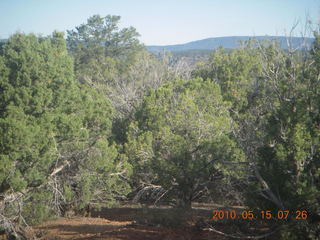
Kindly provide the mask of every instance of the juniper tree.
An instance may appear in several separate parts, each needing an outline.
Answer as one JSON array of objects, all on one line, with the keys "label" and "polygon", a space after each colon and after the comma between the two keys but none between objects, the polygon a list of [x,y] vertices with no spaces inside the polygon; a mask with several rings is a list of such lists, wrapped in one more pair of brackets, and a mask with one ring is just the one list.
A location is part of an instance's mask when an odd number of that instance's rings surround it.
[{"label": "juniper tree", "polygon": [[[246,159],[250,162],[250,167],[247,168],[249,177],[253,175],[257,179],[248,178],[247,184],[247,203],[251,208],[268,209],[275,211],[286,209],[292,211],[304,209],[309,211],[309,219],[288,223],[284,221],[275,223],[269,222],[270,228],[274,223],[281,231],[279,238],[290,239],[315,239],[319,231],[318,225],[319,217],[319,172],[319,130],[318,126],[319,118],[319,92],[319,67],[318,62],[319,38],[316,34],[314,45],[309,53],[305,50],[281,49],[276,42],[256,43],[253,49],[234,50],[230,54],[221,50],[214,53],[209,63],[199,68],[194,74],[206,77],[211,80],[218,82],[222,89],[222,94],[225,100],[231,101],[232,105],[231,115],[237,124],[234,133],[234,138],[246,155]],[[234,91],[233,86],[238,86]]]},{"label": "juniper tree", "polygon": [[197,78],[189,81],[177,80],[168,83],[157,90],[153,90],[145,97],[141,107],[136,116],[136,121],[131,123],[128,133],[128,143],[126,147],[127,154],[134,168],[135,180],[143,184],[158,184],[171,193],[180,207],[189,208],[192,201],[196,199],[200,191],[204,189],[216,173],[224,170],[221,163],[236,161],[242,159],[242,153],[236,147],[230,136],[232,121],[228,113],[229,104],[223,101],[219,86],[214,83]]},{"label": "juniper tree", "polygon": [[119,29],[118,25],[120,20],[120,16],[107,15],[105,18],[98,15],[94,15],[88,19],[86,24],[83,24],[68,32],[67,40],[68,44],[68,48],[75,61],[75,70],[78,77],[81,81],[89,82],[94,85],[97,84],[110,84],[114,82],[116,76],[129,70],[129,67],[135,62],[137,55],[143,48],[138,39],[139,35],[133,27]]},{"label": "juniper tree", "polygon": [[3,47],[3,51],[0,57],[0,137],[0,187],[2,216],[1,223],[9,231],[15,231],[14,224],[24,223],[23,219],[30,223],[38,222],[52,215],[61,213],[63,204],[71,204],[78,209],[94,201],[99,203],[98,199],[110,201],[128,190],[127,186],[120,178],[130,172],[126,160],[118,154],[117,147],[109,142],[112,121],[113,109],[109,101],[94,89],[90,88],[87,84],[79,84],[74,78],[72,58],[68,54],[65,41],[62,33],[54,32],[51,36],[44,38],[33,35],[14,34]]}]

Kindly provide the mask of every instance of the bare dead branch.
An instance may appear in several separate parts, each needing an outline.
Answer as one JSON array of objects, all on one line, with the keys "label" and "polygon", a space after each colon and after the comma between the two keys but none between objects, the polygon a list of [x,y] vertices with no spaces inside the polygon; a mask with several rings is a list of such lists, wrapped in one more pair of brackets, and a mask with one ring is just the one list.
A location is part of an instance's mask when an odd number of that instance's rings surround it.
[{"label": "bare dead branch", "polygon": [[276,229],[264,234],[256,236],[249,236],[243,235],[239,236],[231,234],[228,234],[221,231],[217,230],[212,226],[210,224],[206,223],[206,224],[208,227],[202,230],[204,230],[211,231],[226,237],[236,239],[262,239],[267,237],[279,231],[279,228],[276,228]]}]

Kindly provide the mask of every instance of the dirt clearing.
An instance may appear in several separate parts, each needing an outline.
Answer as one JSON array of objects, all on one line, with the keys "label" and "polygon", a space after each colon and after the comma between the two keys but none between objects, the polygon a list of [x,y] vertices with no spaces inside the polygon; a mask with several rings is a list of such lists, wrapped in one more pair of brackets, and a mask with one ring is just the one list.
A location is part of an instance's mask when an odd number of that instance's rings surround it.
[{"label": "dirt clearing", "polygon": [[[146,209],[140,208],[121,207],[123,208],[117,208],[105,209],[92,213],[92,217],[83,217],[61,218],[54,220],[48,221],[36,227],[30,228],[30,237],[33,235],[42,240],[63,240],[67,239],[78,240],[92,239],[111,240],[146,240],[150,239],[155,240],[193,240],[216,239],[222,239],[224,238],[212,232],[200,230],[197,224],[201,219],[209,219],[211,210],[205,209],[193,209],[189,219],[182,226],[169,222],[162,222],[167,220],[161,219],[161,215],[168,215],[172,209],[150,208]],[[155,216],[159,223],[154,223],[148,222],[149,218],[146,218],[144,222],[141,222],[142,217],[147,215]]]}]

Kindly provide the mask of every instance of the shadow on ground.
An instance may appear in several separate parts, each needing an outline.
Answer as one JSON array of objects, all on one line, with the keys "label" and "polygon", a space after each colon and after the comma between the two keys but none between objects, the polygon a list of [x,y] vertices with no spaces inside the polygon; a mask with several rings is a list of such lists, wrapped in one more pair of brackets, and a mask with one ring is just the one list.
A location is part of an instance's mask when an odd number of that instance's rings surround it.
[{"label": "shadow on ground", "polygon": [[140,208],[134,207],[120,207],[118,208],[105,208],[98,211],[93,211],[90,218],[86,217],[60,218],[56,220],[46,222],[39,226],[35,227],[33,232],[38,235],[38,239],[47,240],[63,240],[68,239],[79,240],[92,239],[109,240],[146,240],[150,239],[155,240],[193,240],[216,239],[224,239],[216,234],[209,232],[204,232],[197,228],[197,221],[204,219],[209,219],[212,209],[194,209],[190,212],[177,211],[174,209],[167,207],[156,208],[152,207],[144,207]]}]

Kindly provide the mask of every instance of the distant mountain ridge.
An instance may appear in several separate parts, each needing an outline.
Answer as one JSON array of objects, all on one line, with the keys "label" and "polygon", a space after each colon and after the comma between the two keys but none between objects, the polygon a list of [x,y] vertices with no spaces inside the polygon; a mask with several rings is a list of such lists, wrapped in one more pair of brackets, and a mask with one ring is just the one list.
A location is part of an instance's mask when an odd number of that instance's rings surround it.
[{"label": "distant mountain ridge", "polygon": [[164,50],[173,52],[178,51],[201,50],[212,50],[216,49],[221,46],[228,49],[236,49],[240,47],[240,41],[246,41],[253,38],[257,39],[258,41],[265,40],[270,40],[275,39],[280,43],[280,47],[287,50],[287,40],[291,41],[291,46],[295,48],[303,44],[303,47],[310,47],[315,38],[311,38],[293,37],[289,38],[282,36],[232,36],[230,37],[223,37],[209,38],[190,42],[183,44],[169,45],[159,46],[155,45],[147,46],[147,49],[152,52],[159,52]]},{"label": "distant mountain ridge", "polygon": [[[228,37],[222,37],[208,38],[200,40],[193,41],[186,43],[182,44],[168,45],[154,45],[146,46],[149,52],[160,52],[164,50],[174,52],[190,51],[190,50],[211,51],[217,49],[218,47],[222,47],[228,49],[235,49],[240,48],[240,42],[256,38],[258,41],[267,40],[276,40],[280,43],[280,47],[287,50],[287,37],[283,36],[230,36]],[[306,48],[310,47],[315,38],[291,37],[289,40],[294,48],[302,45],[305,49]],[[0,39],[0,44],[5,42],[9,39]]]}]

